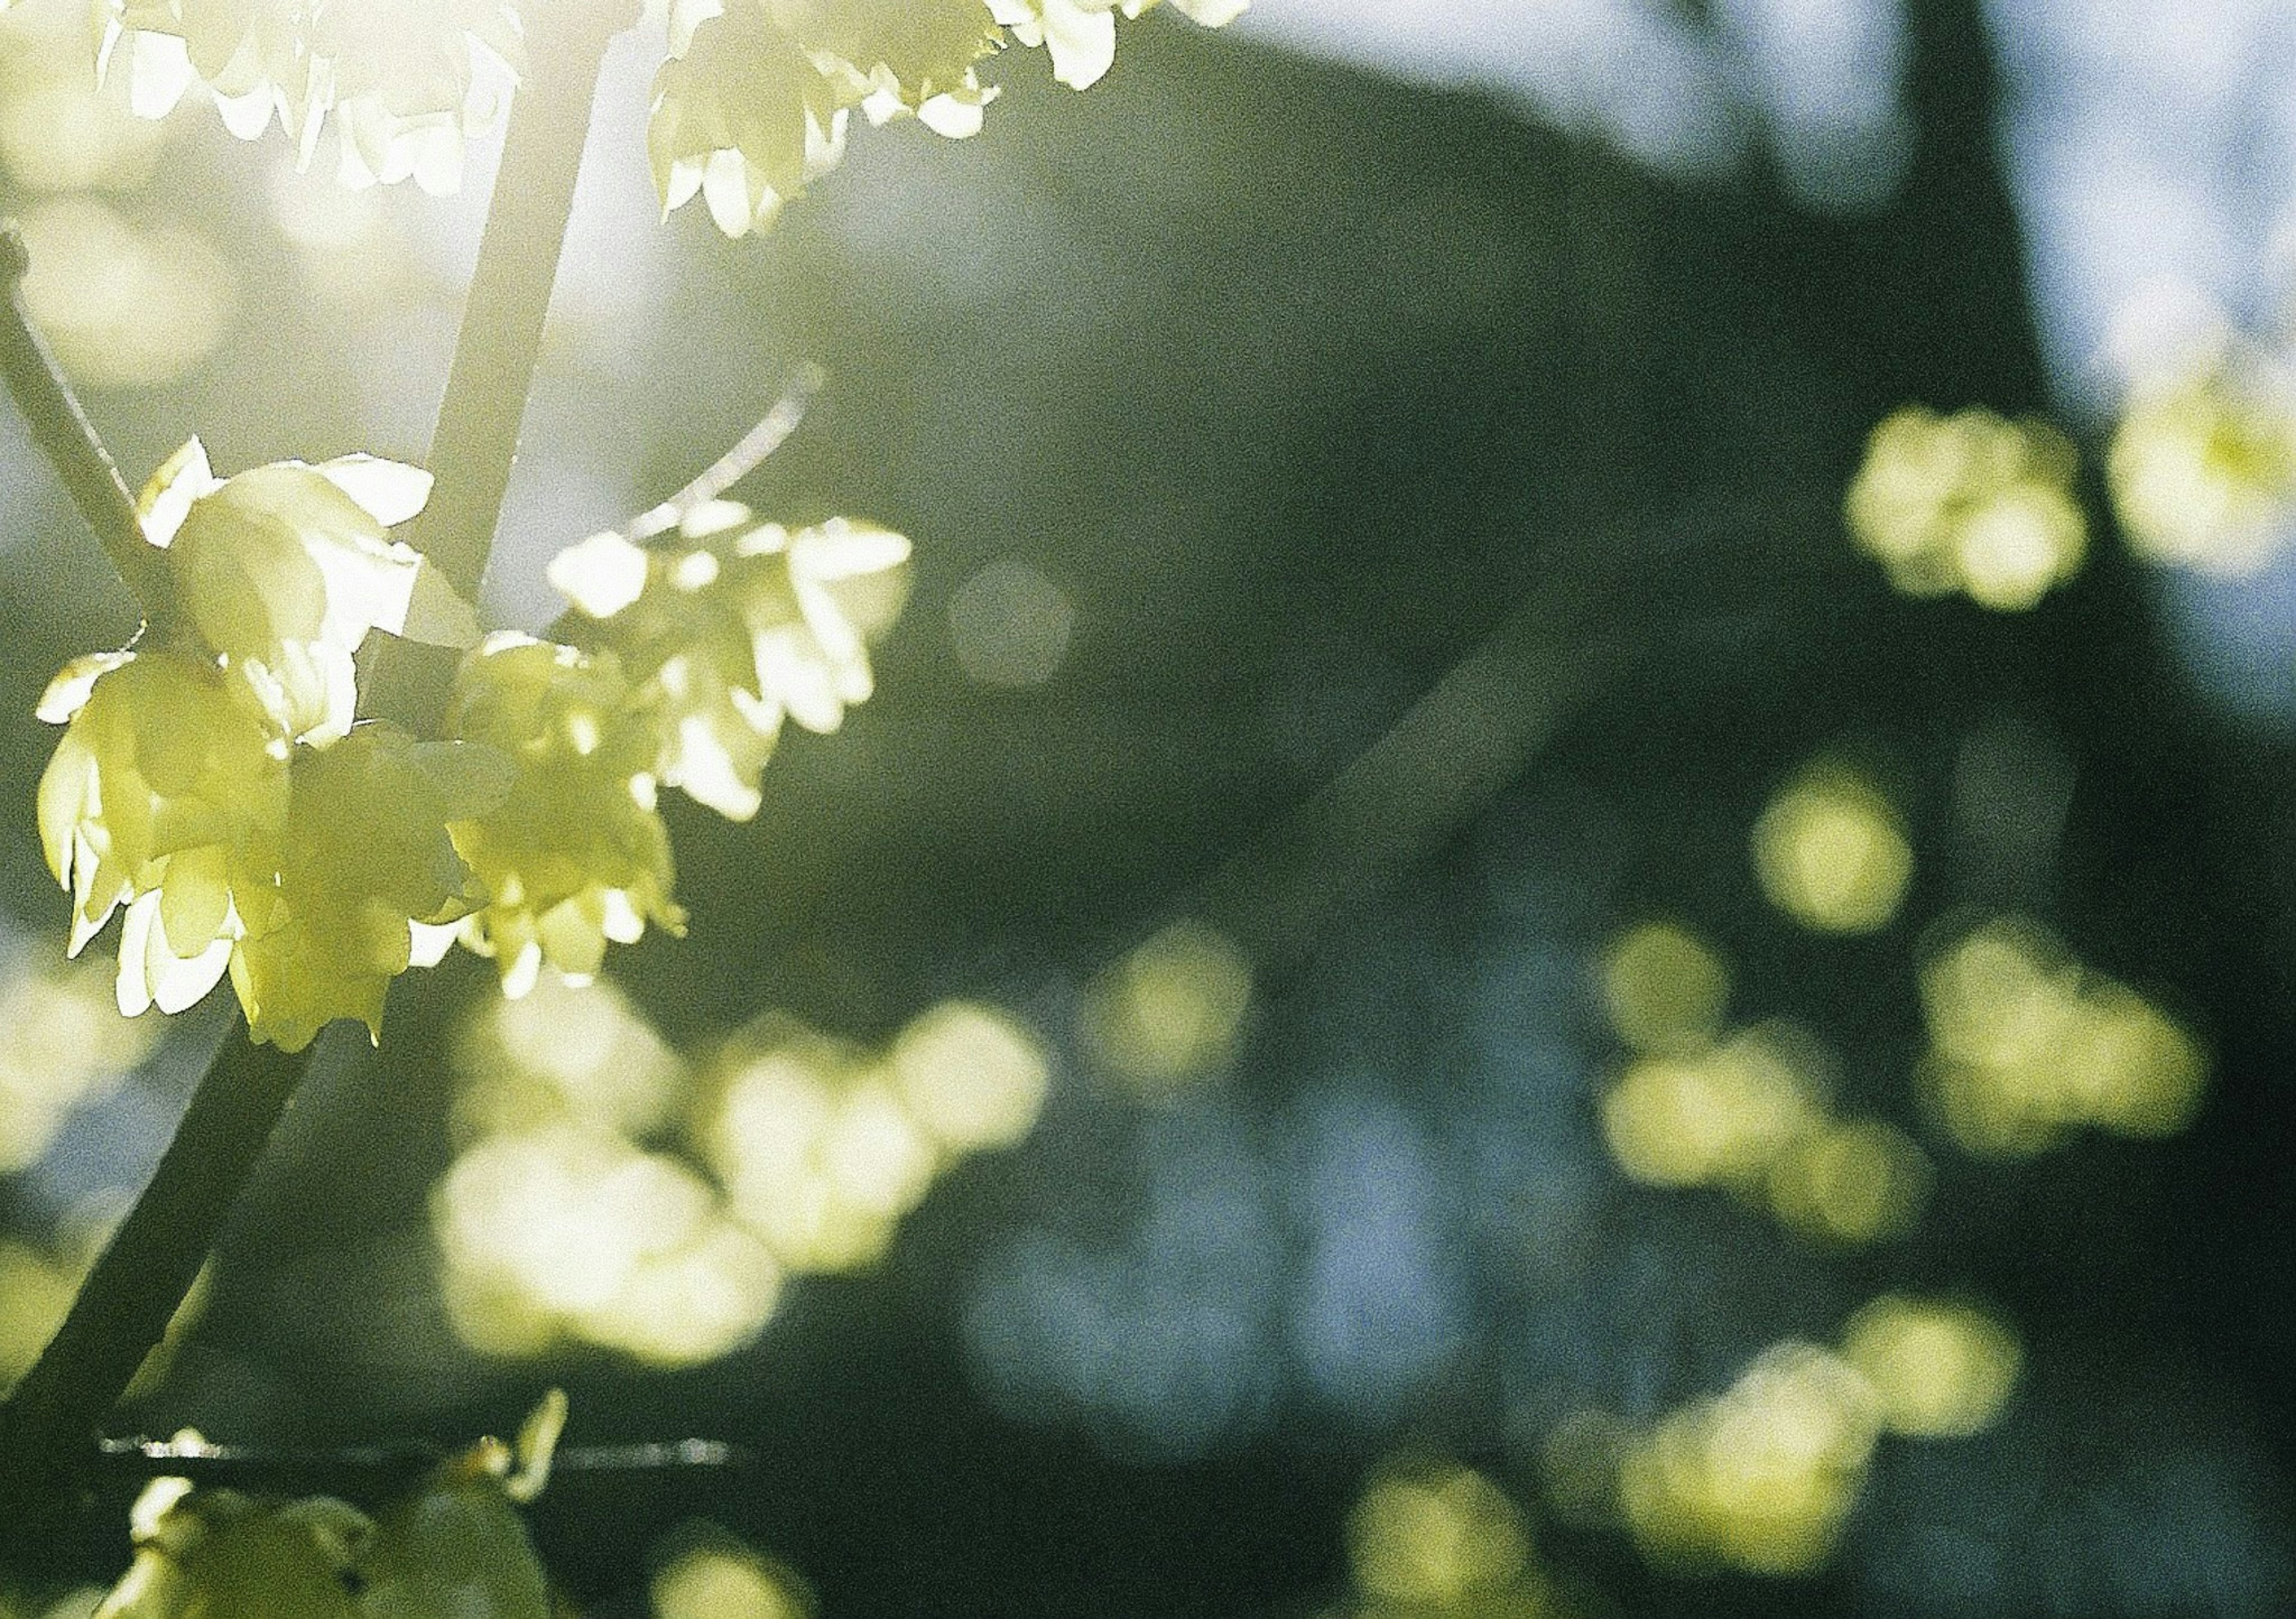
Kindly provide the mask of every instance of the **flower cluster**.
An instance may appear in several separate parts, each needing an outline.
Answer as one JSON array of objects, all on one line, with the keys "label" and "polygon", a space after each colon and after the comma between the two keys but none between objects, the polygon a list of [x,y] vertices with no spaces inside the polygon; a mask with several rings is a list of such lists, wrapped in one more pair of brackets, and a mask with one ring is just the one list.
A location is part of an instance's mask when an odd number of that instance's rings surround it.
[{"label": "flower cluster", "polygon": [[242,138],[256,139],[275,121],[309,162],[330,117],[337,127],[340,178],[354,187],[413,178],[426,190],[448,192],[460,185],[465,139],[490,129],[503,110],[504,92],[524,63],[523,36],[518,7],[508,0],[98,0],[104,24],[99,66],[128,75],[131,105],[144,117],[165,117],[195,84],[208,86],[227,127]]},{"label": "flower cluster", "polygon": [[[1118,15],[1138,17],[1160,0],[669,0],[667,57],[655,80],[649,132],[650,155],[666,209],[701,196],[720,228],[735,236],[768,225],[783,207],[839,160],[853,111],[876,125],[907,116],[951,138],[977,133],[995,89],[979,78],[980,63],[1010,43],[1046,49],[1062,83],[1088,87],[1112,65]],[[101,58],[107,70],[127,73],[135,109],[154,118],[173,109],[194,84],[207,86],[232,131],[251,139],[276,122],[309,160],[330,117],[338,127],[341,177],[353,185],[413,178],[430,191],[458,184],[465,140],[490,127],[525,57],[521,7],[514,0],[97,0],[106,23]],[[1175,9],[1208,26],[1221,26],[1243,11],[1247,0],[1170,0]]]},{"label": "flower cluster", "polygon": [[[427,475],[373,458],[274,464],[219,480],[194,442],[152,478],[138,506],[145,537],[165,553],[171,608],[131,650],[78,659],[53,683],[40,716],[68,727],[40,786],[39,822],[51,871],[74,898],[73,954],[123,911],[118,999],[127,1014],[188,1008],[228,974],[256,1038],[298,1050],[334,1018],[357,1018],[377,1034],[388,984],[412,965],[433,963],[455,939],[498,961],[506,991],[523,993],[545,966],[578,979],[597,972],[607,944],[681,925],[668,836],[655,806],[660,781],[742,819],[758,809],[758,775],[785,714],[816,731],[832,730],[872,686],[863,635],[888,617],[908,547],[897,535],[840,521],[794,534],[713,502],[660,552],[603,536],[569,552],[552,570],[575,602],[562,644],[506,634],[480,640],[474,617],[416,552],[389,535],[428,498]],[[373,631],[467,650],[437,740],[358,715],[357,652]]]}]

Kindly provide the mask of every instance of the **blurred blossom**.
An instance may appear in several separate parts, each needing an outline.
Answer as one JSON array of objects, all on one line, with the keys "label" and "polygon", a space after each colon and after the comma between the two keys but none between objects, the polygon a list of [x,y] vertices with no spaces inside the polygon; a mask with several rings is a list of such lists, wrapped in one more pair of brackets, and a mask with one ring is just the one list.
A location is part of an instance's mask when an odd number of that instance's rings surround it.
[{"label": "blurred blossom", "polygon": [[1898,912],[1912,874],[1913,858],[1903,822],[1890,801],[1864,777],[1843,767],[1822,764],[1802,772],[1773,797],[1752,829],[1754,866],[1765,894],[1775,906],[1815,932],[1866,935],[1887,926]]},{"label": "blurred blossom", "polygon": [[1544,1581],[1533,1560],[1529,1530],[1522,1511],[1488,1476],[1456,1463],[1404,1458],[1376,1471],[1347,1519],[1349,1562],[1363,1602],[1354,1612],[1367,1619],[1376,1615],[1453,1615],[1489,1619],[1515,1615],[1529,1619],[1549,1611]]},{"label": "blurred blossom", "polygon": [[652,1619],[809,1619],[815,1609],[802,1582],[793,1573],[705,1525],[699,1531],[683,1531],[672,1540],[690,1541],[654,1572],[650,1583]]},{"label": "blurred blossom", "polygon": [[1989,1314],[1964,1303],[1923,1301],[1893,1294],[1877,1298],[1853,1316],[1845,1331],[1842,1354],[1866,1377],[1878,1401],[1882,1424],[1892,1433],[1916,1437],[1958,1437],[1980,1432],[1997,1420],[2016,1382],[2022,1354],[2016,1336]]},{"label": "blurred blossom", "polygon": [[891,1048],[890,1065],[901,1100],[945,1151],[958,1153],[1012,1145],[1031,1130],[1046,1100],[1051,1071],[1046,1057],[1035,1037],[1007,1016],[978,1003],[951,1001],[919,1018],[901,1032]]},{"label": "blurred blossom", "polygon": [[1612,1154],[1628,1174],[1648,1184],[1672,1187],[1742,1185],[1757,1182],[1782,1152],[1823,1123],[1822,1070],[1806,1035],[1788,1025],[1760,1025],[1718,1045],[1685,1056],[1645,1059],[1630,1065],[1602,1100],[1601,1117]]},{"label": "blurred blossom", "polygon": [[36,204],[20,220],[29,251],[29,269],[23,282],[23,297],[66,370],[85,385],[98,388],[157,388],[174,382],[208,357],[227,336],[239,298],[234,271],[204,239],[182,228],[140,229],[105,204],[84,196]]},{"label": "blurred blossom", "polygon": [[1906,1234],[1917,1220],[1934,1175],[1928,1159],[1914,1141],[1892,1124],[1871,1119],[1828,1124],[1794,1141],[1770,1163],[1767,1179],[1768,1202],[1780,1223],[1805,1236],[1854,1247]]},{"label": "blurred blossom", "polygon": [[867,1263],[882,1254],[899,1222],[923,1197],[934,1175],[933,1141],[902,1106],[886,1074],[857,1049],[816,1034],[789,1020],[776,1018],[750,1029],[726,1060],[716,1098],[703,1116],[702,1149],[726,1190],[731,1208],[792,1270],[835,1271]]},{"label": "blurred blossom", "polygon": [[[772,1317],[787,1274],[850,1268],[876,1259],[940,1172],[966,1156],[1024,1136],[1043,1101],[1049,1069],[1033,1037],[1010,1018],[978,1003],[949,1002],[921,1015],[877,1058],[777,1017],[762,1019],[731,1043],[700,1079],[611,985],[545,983],[520,1001],[493,1001],[465,1027],[455,1047],[463,1078],[454,1116],[468,1143],[434,1192],[433,1220],[449,1312],[464,1340],[487,1353],[530,1357],[573,1338],[669,1366],[709,1361],[749,1343]],[[645,1144],[677,1133],[699,1147],[698,1165]]]},{"label": "blurred blossom", "polygon": [[1652,1558],[1669,1563],[1718,1563],[1770,1575],[1805,1573],[1826,1559],[1862,1485],[1880,1425],[1874,1391],[1859,1370],[1830,1351],[1805,1343],[1785,1343],[1765,1352],[1727,1392],[1674,1413],[1628,1449],[1620,1469],[1620,1508],[1637,1541]]},{"label": "blurred blossom", "polygon": [[669,1365],[715,1359],[752,1338],[774,1310],[781,1270],[759,1245],[726,1223],[706,1182],[671,1158],[639,1151],[615,1139],[562,1124],[529,1132],[489,1136],[458,1157],[434,1194],[433,1224],[446,1263],[446,1297],[455,1328],[474,1348],[506,1356],[542,1353],[562,1337],[576,1337]]},{"label": "blurred blossom", "polygon": [[1622,931],[1606,947],[1602,957],[1602,986],[1605,1009],[1620,1036],[1638,1051],[1658,1054],[1703,1048],[1718,1034],[1730,985],[1727,967],[1708,944],[1677,924],[1647,921]]},{"label": "blurred blossom", "polygon": [[1087,986],[1081,1018],[1086,1046],[1103,1066],[1145,1094],[1169,1090],[1208,1076],[1231,1060],[1250,1002],[1252,975],[1250,961],[1226,936],[1198,922],[1185,920],[1168,926],[1104,970]]},{"label": "blurred blossom", "polygon": [[702,1153],[725,1189],[729,1210],[792,1271],[845,1270],[874,1261],[939,1175],[971,1153],[1018,1141],[1032,1127],[1046,1094],[1049,1068],[1035,1037],[1012,1018],[976,1003],[950,1002],[923,1013],[899,1034],[885,1053],[868,1053],[778,1015],[760,1020],[729,1043],[694,1124]]},{"label": "blurred blossom", "polygon": [[2110,449],[2107,470],[2115,507],[2131,547],[2146,559],[2214,575],[2242,576],[2257,572],[2283,545],[2296,511],[2296,399],[2284,376],[2255,357],[2225,351],[2183,371],[2144,377],[2132,388]]},{"label": "blurred blossom", "polygon": [[2070,440],[2042,422],[2013,423],[1981,408],[1944,417],[1917,406],[1897,411],[1875,429],[1846,499],[1846,519],[1857,543],[1883,565],[1898,590],[1923,598],[1960,592],[1997,611],[2025,609],[2079,568],[2087,546],[2087,523],[2071,491],[2077,457]]},{"label": "blurred blossom", "polygon": [[2047,1149],[2082,1124],[2142,1139],[2169,1135],[2183,1128],[2199,1104],[2208,1073],[2208,1057],[2192,1034],[2164,1012],[2124,985],[2081,968],[2044,928],[2021,918],[1985,922],[1934,955],[1921,975],[1931,1043],[1919,1074],[1929,1100],[1956,1143],[1977,1157],[2022,1157]]},{"label": "blurred blossom", "polygon": [[73,0],[17,6],[0,23],[0,162],[19,184],[36,192],[92,190],[135,191],[150,181],[167,135],[161,126],[133,117],[119,86],[100,87],[89,69],[86,12]]},{"label": "blurred blossom", "polygon": [[1042,684],[1056,674],[1066,658],[1076,621],[1076,609],[1069,595],[1039,571],[1019,559],[1006,558],[991,563],[968,580],[951,599],[947,611],[952,642],[958,662],[969,677],[983,686],[1020,689]]},{"label": "blurred blossom", "polygon": [[461,1030],[455,1054],[464,1078],[455,1106],[455,1122],[468,1134],[527,1128],[564,1117],[584,1125],[641,1137],[662,1126],[685,1105],[691,1083],[685,1065],[611,982],[578,988],[546,977],[525,998],[493,1002]]},{"label": "blurred blossom", "polygon": [[0,963],[0,1175],[20,1173],[44,1157],[73,1107],[99,1099],[148,1055],[156,1037],[151,1026],[119,1018],[105,972],[61,964],[21,971]]}]

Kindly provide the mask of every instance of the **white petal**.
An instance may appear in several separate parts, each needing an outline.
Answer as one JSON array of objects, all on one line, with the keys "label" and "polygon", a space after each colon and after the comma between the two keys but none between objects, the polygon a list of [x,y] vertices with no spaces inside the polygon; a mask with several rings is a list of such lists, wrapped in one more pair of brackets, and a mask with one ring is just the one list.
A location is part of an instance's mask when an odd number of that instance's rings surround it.
[{"label": "white petal", "polygon": [[422,468],[365,454],[352,454],[320,463],[315,468],[383,527],[391,527],[410,520],[422,510],[431,494],[433,476]]},{"label": "white petal", "polygon": [[545,570],[548,582],[582,613],[598,620],[611,617],[638,600],[645,585],[649,564],[647,552],[618,533],[606,531],[558,553]]}]

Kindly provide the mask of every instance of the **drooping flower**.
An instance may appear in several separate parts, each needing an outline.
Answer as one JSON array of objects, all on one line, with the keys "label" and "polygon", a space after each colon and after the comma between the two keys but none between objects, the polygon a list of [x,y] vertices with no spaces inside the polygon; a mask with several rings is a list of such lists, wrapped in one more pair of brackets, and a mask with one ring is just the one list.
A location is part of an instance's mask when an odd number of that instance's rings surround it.
[{"label": "drooping flower", "polygon": [[756,519],[746,507],[721,500],[690,513],[675,543],[643,549],[615,534],[597,536],[555,559],[549,577],[575,606],[562,631],[578,645],[612,650],[632,685],[634,704],[652,715],[659,748],[651,767],[656,777],[735,820],[747,820],[760,805],[759,777],[786,717],[817,733],[838,730],[848,706],[865,700],[874,690],[865,637],[898,610],[898,571],[910,553],[906,538],[845,519],[795,532]]},{"label": "drooping flower", "polygon": [[491,637],[463,661],[446,722],[449,735],[496,748],[516,767],[510,790],[499,807],[450,827],[455,847],[490,897],[463,925],[463,942],[496,961],[507,993],[523,994],[545,965],[578,980],[596,974],[608,942],[635,943],[649,923],[680,932],[685,916],[671,898],[675,875],[668,834],[654,807],[656,739],[648,716],[632,707],[630,684],[613,657],[506,634]]},{"label": "drooping flower", "polygon": [[81,659],[59,676],[39,708],[43,720],[69,724],[39,786],[38,820],[50,871],[75,900],[70,953],[76,955],[123,904],[129,908],[120,952],[119,1001],[131,1016],[155,1003],[170,1013],[194,1003],[222,977],[238,929],[237,899],[263,887],[267,859],[287,819],[290,752],[251,690],[213,662],[165,650]]},{"label": "drooping flower", "polygon": [[449,192],[459,186],[466,140],[486,134],[500,118],[506,91],[524,60],[520,9],[509,0],[102,0],[105,30],[100,60],[106,70],[127,73],[131,106],[144,117],[165,117],[196,84],[209,86],[227,127],[244,139],[259,137],[275,120],[309,163],[330,117],[339,124],[339,176],[351,186],[413,178],[427,191]]},{"label": "drooping flower", "polygon": [[147,485],[138,508],[147,539],[165,550],[181,609],[205,648],[242,673],[291,740],[322,744],[348,732],[357,699],[352,659],[371,629],[454,647],[477,640],[476,617],[413,548],[390,537],[389,529],[414,517],[429,497],[430,476],[418,469],[361,454],[320,463],[281,462],[217,479],[196,438],[168,461]]},{"label": "drooping flower", "polygon": [[[997,22],[1007,27],[1023,45],[1043,45],[1052,57],[1056,78],[1076,88],[1087,88],[1104,76],[1113,62],[1118,12],[1128,19],[1138,17],[1156,5],[1159,0],[986,0]],[[1223,27],[1247,10],[1248,0],[1170,0],[1175,9],[1205,27]]]},{"label": "drooping flower", "polygon": [[414,961],[417,927],[439,928],[472,914],[488,896],[455,850],[446,827],[496,809],[508,796],[513,770],[494,749],[455,742],[421,742],[390,724],[368,723],[326,749],[299,748],[272,886],[241,906],[243,936],[231,957],[231,976],[254,1038],[299,1051],[335,1018],[357,1018],[378,1042],[388,985]]},{"label": "drooping flower", "polygon": [[[938,134],[959,139],[977,133],[995,88],[980,82],[977,63],[1012,39],[1048,49],[1059,80],[1081,88],[1103,78],[1113,61],[1117,16],[1138,17],[1159,0],[676,0],[671,12],[671,54],[656,78],[648,143],[666,212],[700,195],[722,231],[735,236],[769,226],[783,207],[840,159],[852,110],[877,123],[912,115]],[[1207,26],[1221,26],[1245,10],[1244,0],[1172,0],[1176,9]]]}]

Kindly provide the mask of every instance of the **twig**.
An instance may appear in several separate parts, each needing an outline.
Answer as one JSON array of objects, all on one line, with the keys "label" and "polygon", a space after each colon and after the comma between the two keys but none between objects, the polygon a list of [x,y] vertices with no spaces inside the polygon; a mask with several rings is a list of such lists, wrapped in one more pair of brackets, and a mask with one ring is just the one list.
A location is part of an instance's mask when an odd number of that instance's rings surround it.
[{"label": "twig", "polygon": [[[89,1465],[93,1474],[129,1484],[165,1476],[184,1477],[201,1486],[281,1491],[293,1484],[349,1489],[384,1488],[408,1481],[465,1453],[469,1448],[425,1441],[329,1450],[299,1450],[216,1444],[198,1440],[104,1439]],[[552,1476],[746,1468],[756,1464],[752,1453],[722,1441],[688,1439],[673,1442],[560,1447],[549,1463]]]},{"label": "twig", "polygon": [[163,561],[144,535],[132,493],[99,437],[24,302],[22,282],[29,268],[29,252],[14,221],[0,224],[0,370],[40,449],[51,462],[74,503],[149,620],[164,617],[170,599]]},{"label": "twig", "polygon": [[784,444],[801,423],[811,399],[824,385],[826,373],[810,363],[801,368],[770,412],[728,452],[680,491],[634,519],[624,531],[627,538],[639,544],[678,527],[692,511],[722,496]]},{"label": "twig", "polygon": [[31,1517],[63,1500],[97,1429],[161,1337],[192,1286],[308,1066],[309,1051],[290,1054],[250,1042],[242,1023],[225,1041],[203,1076],[152,1180],[96,1263],[60,1328],[0,1413],[0,1525]]}]

